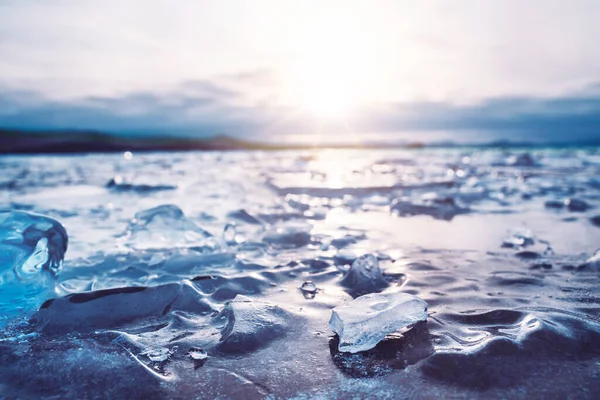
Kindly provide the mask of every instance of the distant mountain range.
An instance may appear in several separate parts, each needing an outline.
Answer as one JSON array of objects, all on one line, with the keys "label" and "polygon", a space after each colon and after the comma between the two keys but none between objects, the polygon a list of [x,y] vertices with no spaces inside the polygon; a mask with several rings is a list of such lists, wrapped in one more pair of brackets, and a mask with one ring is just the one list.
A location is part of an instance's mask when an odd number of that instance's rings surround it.
[{"label": "distant mountain range", "polygon": [[[205,138],[198,138],[175,136],[126,136],[97,131],[83,130],[35,131],[0,128],[0,154],[72,153],[93,153],[135,151],[139,152],[166,151],[207,151],[230,150],[295,150],[321,148],[356,149],[443,147],[460,147],[469,145],[464,143],[444,142],[431,143],[409,142],[398,143],[382,142],[371,142],[359,144],[322,144],[317,146],[309,144],[276,144],[243,140],[222,135]],[[500,141],[495,141],[484,144],[477,144],[476,147],[541,147],[540,143]],[[600,138],[587,142],[546,144],[545,147],[600,146]]]},{"label": "distant mountain range", "polygon": [[[199,138],[168,136],[123,136],[103,132],[78,130],[50,131],[30,131],[14,129],[0,129],[0,154],[64,153],[90,153],[136,151],[193,151],[240,150],[277,150],[300,149],[312,149],[318,146],[306,144],[276,144],[243,140],[222,135],[205,138]],[[330,145],[317,147],[352,148],[378,148],[384,146],[380,144],[362,144],[360,145]],[[396,145],[398,147],[422,147],[420,143]],[[390,147],[387,143],[384,147]]]}]

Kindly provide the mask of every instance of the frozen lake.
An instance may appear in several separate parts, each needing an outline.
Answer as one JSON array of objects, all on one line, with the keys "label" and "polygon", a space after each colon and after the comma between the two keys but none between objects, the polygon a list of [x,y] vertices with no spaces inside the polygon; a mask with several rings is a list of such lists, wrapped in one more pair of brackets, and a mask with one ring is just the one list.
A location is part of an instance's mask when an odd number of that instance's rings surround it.
[{"label": "frozen lake", "polygon": [[[600,262],[588,262],[600,245],[600,148],[505,150],[450,148],[402,150],[329,150],[265,152],[212,152],[0,157],[0,211],[14,214],[0,214],[0,326],[0,397],[13,398],[318,398],[595,398],[600,389]],[[328,326],[331,309],[372,292],[413,294],[427,302],[429,318],[408,331],[389,336],[374,349],[353,354],[338,351],[338,338]],[[58,271],[27,270],[27,276],[13,272],[30,266],[12,253],[16,236],[31,224],[27,213],[41,214],[62,224],[68,235],[68,247]],[[353,262],[367,253],[375,257],[386,281],[378,285],[348,283],[344,278]],[[60,258],[61,232],[44,220],[28,238],[34,248],[40,236],[49,244],[36,257]]]}]

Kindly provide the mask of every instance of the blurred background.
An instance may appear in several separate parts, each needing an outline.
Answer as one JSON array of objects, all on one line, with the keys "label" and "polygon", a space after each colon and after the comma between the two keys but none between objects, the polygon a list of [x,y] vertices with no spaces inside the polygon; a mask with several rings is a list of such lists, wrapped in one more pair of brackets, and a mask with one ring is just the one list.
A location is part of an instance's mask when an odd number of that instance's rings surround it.
[{"label": "blurred background", "polygon": [[416,144],[597,144],[600,140],[600,53],[597,46],[599,3],[593,0],[495,1],[482,0],[413,2],[409,1],[285,1],[266,0],[182,1],[61,1],[5,0],[0,3],[0,152],[101,151],[131,149],[215,149],[259,147],[382,146]]}]

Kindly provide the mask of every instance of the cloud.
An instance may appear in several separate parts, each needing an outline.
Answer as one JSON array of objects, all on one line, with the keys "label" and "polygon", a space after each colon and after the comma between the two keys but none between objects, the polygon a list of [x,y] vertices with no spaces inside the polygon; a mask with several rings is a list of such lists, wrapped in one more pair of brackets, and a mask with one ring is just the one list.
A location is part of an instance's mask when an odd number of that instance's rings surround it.
[{"label": "cloud", "polygon": [[[235,128],[236,114],[240,112],[240,107],[233,105],[242,97],[236,91],[209,81],[184,81],[170,90],[157,92],[145,91],[134,92],[121,96],[95,96],[78,99],[64,100],[49,99],[38,93],[4,90],[0,96],[0,126],[32,129],[88,129],[103,130],[124,134],[158,134],[179,133],[206,136],[215,132]],[[241,125],[252,125],[250,120],[241,119]]]},{"label": "cloud", "polygon": [[[422,98],[460,100],[519,94],[546,95],[560,92],[596,79],[600,64],[600,52],[596,50],[600,27],[596,20],[600,10],[600,2],[592,0],[512,0],[494,1],[466,0],[456,4],[443,1],[421,2],[340,0],[330,1],[287,1],[267,0],[256,2],[233,0],[215,2],[199,1],[131,0],[126,3],[116,0],[44,1],[4,0],[0,2],[0,83],[39,90],[56,96],[113,95],[124,91],[153,90],[157,87],[249,69],[269,68],[287,77],[307,64],[327,65],[327,54],[334,58],[336,47],[328,43],[348,44],[354,63],[347,62],[350,77],[361,76],[359,84],[367,86],[372,98],[402,101]],[[259,91],[263,81],[255,73],[240,73],[239,80]],[[346,84],[357,84],[358,79],[352,79]]]},{"label": "cloud", "polygon": [[[257,76],[266,82],[270,79],[261,72],[257,75],[244,74],[214,81],[185,81],[169,90],[160,92],[142,91],[119,96],[103,97],[98,96],[66,101],[51,100],[33,92],[4,90],[0,96],[0,126],[16,128],[53,130],[68,129],[90,129],[129,135],[186,135],[204,137],[222,133],[243,138],[278,141],[288,135],[296,138],[309,137],[317,133],[317,124],[314,117],[302,114],[290,107],[278,107],[264,103],[246,104],[243,93],[231,85],[231,81],[248,81]],[[439,138],[438,132],[446,132],[445,139],[457,141],[486,141],[502,139],[524,141],[559,142],[600,140],[600,86],[593,85],[578,93],[557,97],[500,97],[488,99],[475,104],[463,105],[441,102],[418,102],[388,103],[359,110],[346,121],[350,129],[365,139],[376,137],[391,140],[408,137],[405,132],[411,132],[413,140],[427,140],[428,136]],[[338,141],[346,139],[343,125],[331,122],[323,127],[329,141]]]},{"label": "cloud", "polygon": [[392,129],[404,126],[408,128],[426,130],[439,128],[443,126],[454,129],[509,129],[520,128],[527,129],[560,127],[564,122],[580,127],[590,126],[590,122],[596,124],[600,111],[600,96],[567,96],[563,97],[546,99],[519,97],[492,98],[474,105],[458,106],[450,103],[432,102],[403,103],[395,105],[396,115],[388,110],[381,113],[374,113],[375,118],[368,122]]}]

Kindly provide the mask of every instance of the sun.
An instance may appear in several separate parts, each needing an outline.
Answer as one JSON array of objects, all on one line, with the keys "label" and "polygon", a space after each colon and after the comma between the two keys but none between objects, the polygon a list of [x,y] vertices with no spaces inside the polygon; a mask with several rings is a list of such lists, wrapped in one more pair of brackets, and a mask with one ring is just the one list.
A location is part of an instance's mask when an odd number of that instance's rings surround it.
[{"label": "sun", "polygon": [[342,63],[328,61],[318,64],[315,59],[315,65],[300,65],[290,86],[290,94],[293,102],[303,112],[314,116],[320,119],[340,119],[348,116],[359,100],[353,87],[350,77],[346,76]]},{"label": "sun", "polygon": [[369,84],[371,83],[373,75],[372,59],[365,49],[364,38],[353,22],[342,19],[325,18],[311,21],[311,23],[295,41],[293,55],[288,62],[285,79],[285,96],[289,102],[303,113],[321,120],[345,120],[362,104],[367,101]]}]

